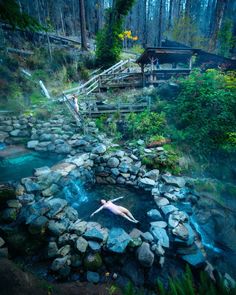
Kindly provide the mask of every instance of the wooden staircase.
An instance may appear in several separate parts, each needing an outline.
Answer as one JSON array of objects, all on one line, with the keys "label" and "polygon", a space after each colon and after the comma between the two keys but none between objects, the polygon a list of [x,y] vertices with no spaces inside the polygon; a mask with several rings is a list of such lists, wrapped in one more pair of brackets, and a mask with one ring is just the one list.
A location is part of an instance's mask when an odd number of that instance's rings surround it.
[{"label": "wooden staircase", "polygon": [[[150,101],[147,101],[147,99],[141,99],[140,101],[134,102],[125,103],[121,102],[113,102],[106,104],[93,98],[92,97],[92,93],[102,89],[107,89],[113,87],[135,87],[140,86],[142,79],[141,73],[131,72],[129,65],[134,61],[129,59],[127,60],[122,60],[111,67],[107,69],[101,73],[94,76],[85,83],[76,87],[66,90],[63,93],[59,100],[65,104],[71,114],[75,119],[77,123],[82,125],[85,131],[86,117],[97,117],[103,114],[110,114],[118,112],[122,114],[133,112],[140,112],[148,108],[150,109]],[[78,97],[78,104],[85,107],[79,107],[79,112],[76,112],[73,105],[72,98],[74,95]]]},{"label": "wooden staircase", "polygon": [[87,96],[96,90],[102,87],[102,83],[106,83],[118,77],[128,69],[127,66],[130,63],[134,61],[129,59],[127,60],[122,60],[106,70],[101,73],[96,75],[89,80],[85,83],[77,87],[63,91],[63,95],[66,95],[68,99],[70,99],[72,95],[81,96],[79,95]]}]

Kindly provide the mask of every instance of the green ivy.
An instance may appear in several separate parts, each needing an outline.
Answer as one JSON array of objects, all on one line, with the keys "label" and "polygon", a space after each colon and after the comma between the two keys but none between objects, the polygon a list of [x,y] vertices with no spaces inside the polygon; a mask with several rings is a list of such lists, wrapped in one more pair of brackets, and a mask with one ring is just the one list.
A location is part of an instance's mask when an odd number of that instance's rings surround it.
[{"label": "green ivy", "polygon": [[124,18],[128,13],[135,1],[136,0],[116,0],[113,5],[113,7],[107,10],[106,15],[106,19],[104,27],[98,34],[96,40],[96,56],[98,64],[106,67],[110,67],[119,60],[122,49],[122,43],[119,35],[122,31],[122,26]]}]

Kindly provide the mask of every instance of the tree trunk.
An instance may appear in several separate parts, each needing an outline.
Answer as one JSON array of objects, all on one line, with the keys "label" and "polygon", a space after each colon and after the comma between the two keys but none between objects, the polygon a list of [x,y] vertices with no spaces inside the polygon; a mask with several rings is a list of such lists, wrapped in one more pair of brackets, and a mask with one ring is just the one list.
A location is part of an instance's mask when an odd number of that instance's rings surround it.
[{"label": "tree trunk", "polygon": [[147,0],[144,0],[144,19],[143,34],[143,47],[146,48],[147,46]]},{"label": "tree trunk", "polygon": [[224,14],[225,9],[227,2],[227,0],[217,0],[215,11],[215,14],[213,26],[209,43],[209,51],[212,52],[216,49],[217,38],[219,31],[221,27],[222,21]]},{"label": "tree trunk", "polygon": [[168,19],[168,30],[170,30],[172,26],[172,14],[173,4],[173,0],[170,0],[169,12]]},{"label": "tree trunk", "polygon": [[159,21],[158,30],[157,45],[158,46],[160,47],[161,46],[162,32],[162,21],[163,5],[163,0],[160,0],[159,16]]},{"label": "tree trunk", "polygon": [[79,0],[80,8],[80,19],[81,35],[81,49],[84,50],[88,50],[87,44],[86,29],[85,11],[84,1],[85,0]]}]

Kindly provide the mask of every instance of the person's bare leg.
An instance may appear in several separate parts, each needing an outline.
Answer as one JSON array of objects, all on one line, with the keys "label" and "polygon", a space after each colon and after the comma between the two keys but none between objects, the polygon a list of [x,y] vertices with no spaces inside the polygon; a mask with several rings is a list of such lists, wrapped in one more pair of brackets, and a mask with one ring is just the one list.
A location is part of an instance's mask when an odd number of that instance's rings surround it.
[{"label": "person's bare leg", "polygon": [[139,221],[135,219],[131,212],[127,209],[121,206],[119,206],[119,207],[121,211],[122,212],[127,215],[129,216],[127,217],[130,217],[134,222],[138,222]]},{"label": "person's bare leg", "polygon": [[118,214],[131,222],[136,223],[138,223],[138,221],[136,221],[127,216],[125,213],[121,212]]}]

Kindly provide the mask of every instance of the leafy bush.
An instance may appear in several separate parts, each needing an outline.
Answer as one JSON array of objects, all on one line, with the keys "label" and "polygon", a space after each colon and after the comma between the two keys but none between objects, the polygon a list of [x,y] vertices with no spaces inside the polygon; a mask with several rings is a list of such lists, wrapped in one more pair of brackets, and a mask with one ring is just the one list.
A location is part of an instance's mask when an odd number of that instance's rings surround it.
[{"label": "leafy bush", "polygon": [[142,164],[147,166],[147,168],[152,169],[157,169],[161,171],[162,172],[170,172],[175,175],[179,175],[181,173],[181,169],[179,165],[179,156],[177,152],[170,146],[169,147],[164,149],[166,150],[160,155],[150,155],[141,156],[141,158]]},{"label": "leafy bush", "polygon": [[166,121],[164,113],[160,113],[160,114],[153,112],[144,111],[144,112],[138,114],[132,113],[128,115],[127,120],[129,124],[128,129],[129,133],[129,137],[138,138],[144,138],[148,140],[151,137],[155,135],[161,135],[164,133],[164,129],[166,125]]},{"label": "leafy bush", "polygon": [[198,153],[200,151],[206,155],[210,155],[218,150],[224,149],[225,143],[229,142],[234,145],[233,149],[236,153],[236,147],[235,143],[229,135],[236,131],[236,92],[231,83],[233,78],[223,74],[215,70],[209,70],[203,74],[198,71],[194,71],[188,78],[180,80],[181,91],[177,98],[172,104],[168,111],[170,120],[175,125],[177,132],[174,134],[178,140],[180,133],[181,135],[181,139],[193,152]]}]

